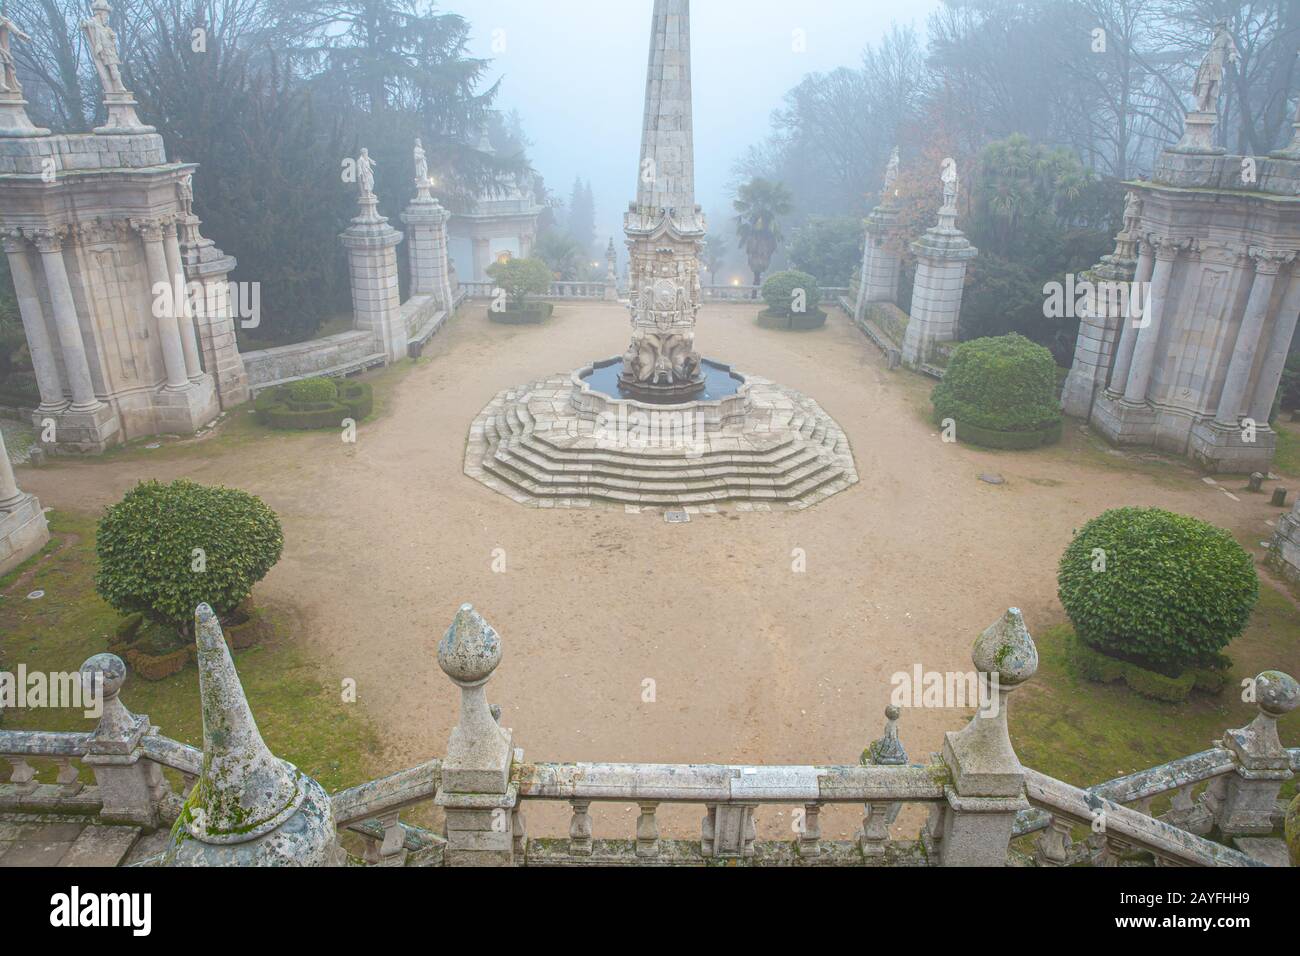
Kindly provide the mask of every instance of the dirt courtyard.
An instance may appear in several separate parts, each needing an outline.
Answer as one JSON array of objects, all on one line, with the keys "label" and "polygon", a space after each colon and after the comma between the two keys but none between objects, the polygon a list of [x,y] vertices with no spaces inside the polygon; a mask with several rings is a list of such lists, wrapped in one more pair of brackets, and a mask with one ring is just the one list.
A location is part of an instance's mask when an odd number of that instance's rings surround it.
[{"label": "dirt courtyard", "polygon": [[[626,514],[623,509],[537,510],[519,506],[461,473],[470,421],[499,390],[623,352],[629,330],[625,311],[615,305],[562,303],[549,324],[533,327],[493,326],[479,304],[468,304],[388,393],[385,412],[347,446],[336,433],[266,435],[214,455],[133,450],[100,460],[19,469],[19,482],[51,508],[98,511],[143,477],[186,477],[258,493],[282,516],[286,541],[283,558],[256,593],[298,610],[304,645],[336,680],[356,679],[360,705],[374,719],[387,748],[375,764],[388,772],[441,752],[457,713],[458,693],[437,666],[433,649],[460,603],[472,602],[503,636],[505,657],[487,691],[530,760],[849,764],[880,731],[895,672],[967,670],[972,639],[1011,605],[1021,607],[1032,631],[1061,621],[1054,570],[1073,530],[1108,507],[1154,504],[1207,519],[1258,542],[1269,536],[1267,496],[1232,498],[1187,468],[1110,454],[1070,424],[1063,445],[1042,451],[990,453],[944,443],[923,416],[930,383],[907,372],[888,373],[879,354],[838,310],[820,332],[763,331],[754,324],[756,305],[708,306],[701,313],[697,344],[703,354],[813,396],[850,436],[862,483],[805,512],[699,514],[686,525],[667,525],[661,514]],[[900,734],[914,761],[941,747],[942,733],[965,723],[960,712],[916,709],[904,713]],[[505,573],[492,570],[496,549],[504,553]],[[1005,485],[984,483],[981,473],[999,473]],[[653,681],[654,702],[643,702],[645,681]],[[793,570],[801,548],[807,572]]]}]

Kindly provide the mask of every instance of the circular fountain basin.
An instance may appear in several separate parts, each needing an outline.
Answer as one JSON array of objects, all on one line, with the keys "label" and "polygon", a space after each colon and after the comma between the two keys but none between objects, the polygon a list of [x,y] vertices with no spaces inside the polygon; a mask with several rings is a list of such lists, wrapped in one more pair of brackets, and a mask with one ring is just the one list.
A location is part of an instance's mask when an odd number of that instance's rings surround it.
[{"label": "circular fountain basin", "polygon": [[576,370],[572,375],[574,391],[570,402],[576,410],[585,416],[597,416],[603,413],[616,414],[620,411],[671,412],[691,413],[701,419],[707,428],[716,428],[743,420],[750,407],[749,386],[744,376],[732,370],[730,366],[705,359],[701,360],[701,370],[705,379],[704,388],[687,401],[656,402],[634,397],[618,381],[624,361],[619,356]]}]

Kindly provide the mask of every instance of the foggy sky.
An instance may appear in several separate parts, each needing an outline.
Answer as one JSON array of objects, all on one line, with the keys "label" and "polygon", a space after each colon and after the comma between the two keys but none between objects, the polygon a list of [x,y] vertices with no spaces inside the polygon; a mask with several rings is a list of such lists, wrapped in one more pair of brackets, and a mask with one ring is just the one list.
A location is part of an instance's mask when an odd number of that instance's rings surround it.
[{"label": "foggy sky", "polygon": [[[504,77],[499,107],[519,110],[532,143],[530,156],[551,190],[567,201],[575,175],[591,179],[596,198],[598,232],[602,245],[611,234],[621,249],[622,214],[635,193],[652,0],[441,0],[441,9],[463,15],[472,25],[471,55],[493,59],[489,80]],[[734,161],[767,133],[771,111],[780,106],[783,94],[807,73],[828,71],[840,66],[859,67],[864,46],[877,43],[892,21],[915,24],[923,34],[924,20],[940,0],[693,0],[692,31],[697,201],[704,205],[711,231],[731,233],[728,183]],[[807,52],[792,51],[795,29],[806,31]],[[504,45],[504,52],[492,52],[494,30]]]}]

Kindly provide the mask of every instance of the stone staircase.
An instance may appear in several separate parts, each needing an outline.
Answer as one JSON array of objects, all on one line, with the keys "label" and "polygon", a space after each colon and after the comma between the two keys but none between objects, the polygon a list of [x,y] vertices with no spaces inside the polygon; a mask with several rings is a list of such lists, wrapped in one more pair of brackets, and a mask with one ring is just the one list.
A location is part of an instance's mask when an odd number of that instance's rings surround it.
[{"label": "stone staircase", "polygon": [[595,423],[583,419],[568,404],[571,382],[557,377],[501,393],[480,415],[471,430],[466,460],[466,473],[523,503],[539,506],[587,507],[594,503],[679,509],[745,501],[804,508],[857,482],[850,445],[837,424],[809,398],[760,380],[752,385],[755,411],[743,423],[704,435],[698,444],[676,441],[667,444],[616,442],[595,434]]}]

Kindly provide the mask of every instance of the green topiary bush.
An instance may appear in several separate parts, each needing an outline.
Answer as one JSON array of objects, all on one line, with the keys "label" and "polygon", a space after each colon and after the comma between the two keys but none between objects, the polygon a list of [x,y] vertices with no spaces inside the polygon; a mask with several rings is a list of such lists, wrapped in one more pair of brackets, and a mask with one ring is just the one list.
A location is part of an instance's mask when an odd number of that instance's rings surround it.
[{"label": "green topiary bush", "polygon": [[298,404],[310,404],[331,403],[336,400],[338,393],[336,383],[331,379],[319,377],[292,382],[288,387],[288,398]]},{"label": "green topiary bush", "polygon": [[933,389],[932,398],[936,422],[955,421],[957,438],[989,447],[1027,448],[1060,440],[1062,424],[1056,389],[1057,368],[1049,350],[1015,333],[1006,336],[976,339],[959,344],[952,352],[943,380]]},{"label": "green topiary bush", "polygon": [[[762,285],[761,294],[768,306],[768,312],[775,316],[786,316],[816,313],[819,309],[820,290],[817,279],[807,273],[792,270],[774,273]],[[803,312],[797,313],[793,311],[798,292],[802,292]]]},{"label": "green topiary bush", "polygon": [[1109,511],[1086,524],[1066,550],[1058,568],[1058,597],[1082,642],[1101,653],[1177,678],[1190,668],[1222,668],[1221,650],[1245,628],[1260,591],[1252,557],[1225,531],[1197,519],[1158,509],[1123,508]]},{"label": "green topiary bush", "polygon": [[207,602],[220,616],[229,615],[279,560],[283,545],[282,527],[275,513],[258,498],[238,490],[202,486],[184,479],[168,484],[155,481],[142,482],[105,513],[99,524],[96,548],[99,561],[95,590],[113,607],[127,616],[138,612],[150,620],[170,626],[189,636],[196,606]]},{"label": "green topiary bush", "polygon": [[[369,416],[373,410],[373,388],[367,383],[342,380],[309,379],[266,390],[259,394],[254,403],[254,409],[260,422],[273,428],[283,430],[300,430],[330,428],[339,428],[345,419],[360,421]],[[324,388],[308,384],[322,382],[330,386],[334,393],[331,398],[324,398]],[[296,397],[295,390],[301,395],[306,395],[305,399]],[[310,386],[300,390],[299,386]]]}]

